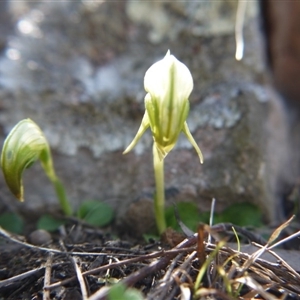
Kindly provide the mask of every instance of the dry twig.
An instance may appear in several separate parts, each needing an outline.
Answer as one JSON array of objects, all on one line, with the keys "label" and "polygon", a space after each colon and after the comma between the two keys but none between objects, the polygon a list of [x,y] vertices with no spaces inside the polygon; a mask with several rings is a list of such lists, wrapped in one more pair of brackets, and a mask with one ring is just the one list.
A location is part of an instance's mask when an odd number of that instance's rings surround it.
[{"label": "dry twig", "polygon": [[[49,253],[45,266],[45,272],[44,283],[44,287],[50,284],[51,280],[51,271],[52,267],[53,255],[52,253]],[[43,293],[43,300],[50,300],[50,291],[44,288]]]}]

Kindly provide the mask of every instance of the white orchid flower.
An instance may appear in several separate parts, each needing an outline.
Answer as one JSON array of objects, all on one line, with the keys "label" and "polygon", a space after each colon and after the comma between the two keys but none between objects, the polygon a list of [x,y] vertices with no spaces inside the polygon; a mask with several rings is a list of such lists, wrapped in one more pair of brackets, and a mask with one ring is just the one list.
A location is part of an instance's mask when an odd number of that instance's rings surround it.
[{"label": "white orchid flower", "polygon": [[199,148],[191,134],[186,121],[189,111],[189,103],[188,99],[193,88],[193,79],[189,70],[184,64],[179,61],[168,51],[165,57],[151,66],[146,73],[144,79],[144,85],[145,89],[148,93],[145,97],[145,106],[146,110],[139,129],[134,139],[124,152],[124,154],[131,151],[148,127],[150,127],[156,148],[160,159],[164,159],[168,153],[172,150],[176,143],[181,132],[184,132],[190,142],[197,152],[201,163],[203,163],[203,156]]}]

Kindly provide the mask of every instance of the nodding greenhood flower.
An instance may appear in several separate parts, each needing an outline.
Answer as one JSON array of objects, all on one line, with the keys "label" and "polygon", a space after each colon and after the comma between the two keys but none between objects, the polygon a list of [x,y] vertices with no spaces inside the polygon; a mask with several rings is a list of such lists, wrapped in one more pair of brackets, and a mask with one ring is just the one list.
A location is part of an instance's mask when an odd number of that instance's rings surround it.
[{"label": "nodding greenhood flower", "polygon": [[197,152],[201,163],[203,163],[203,156],[199,148],[191,134],[186,121],[189,111],[189,103],[188,99],[193,88],[193,81],[192,76],[189,70],[184,64],[179,61],[168,51],[165,57],[151,66],[145,74],[144,83],[145,90],[148,92],[145,98],[145,106],[146,110],[139,129],[134,139],[124,152],[125,154],[132,150],[149,126],[151,129],[154,141],[160,160],[164,159],[168,153],[172,150],[175,145],[180,133],[183,132],[186,136]]},{"label": "nodding greenhood flower", "polygon": [[16,124],[15,126],[11,131],[5,140],[1,155],[1,165],[5,180],[10,190],[20,201],[24,201],[24,190],[22,180],[22,175],[25,170],[35,163],[39,159],[46,174],[55,187],[56,193],[62,209],[66,215],[71,215],[72,209],[66,196],[64,188],[58,177],[56,175],[54,169],[49,145],[42,131],[37,124],[30,119],[25,119]]},{"label": "nodding greenhood flower", "polygon": [[23,201],[23,193],[22,175],[23,171],[28,168],[38,159],[41,154],[48,146],[47,142],[39,127],[34,122],[29,119],[26,119],[21,121],[15,126],[7,137],[4,143],[3,150],[1,154],[1,164],[4,176],[8,186],[14,195],[21,201]]}]

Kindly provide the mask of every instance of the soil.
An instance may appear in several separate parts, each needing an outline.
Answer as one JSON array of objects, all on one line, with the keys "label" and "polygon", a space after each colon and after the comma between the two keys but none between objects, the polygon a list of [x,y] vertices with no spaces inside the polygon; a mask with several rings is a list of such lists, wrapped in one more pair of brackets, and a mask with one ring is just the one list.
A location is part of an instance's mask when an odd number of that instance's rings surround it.
[{"label": "soil", "polygon": [[[277,264],[260,259],[255,260],[251,255],[233,250],[228,246],[221,247],[219,243],[207,242],[207,232],[212,233],[214,238],[221,227],[226,231],[226,226],[215,226],[213,230],[206,226],[199,226],[198,234],[194,234],[187,237],[170,229],[166,232],[160,241],[151,240],[147,243],[130,239],[119,240],[106,231],[91,227],[77,222],[63,226],[60,230],[51,235],[44,231],[36,231],[27,237],[13,235],[1,229],[0,234],[0,299],[30,299],[39,300],[54,299],[59,300],[66,299],[87,299],[91,300],[102,299],[110,299],[108,295],[109,287],[117,282],[121,282],[128,287],[133,287],[141,291],[146,299],[191,299],[191,292],[195,289],[198,296],[194,299],[274,299],[278,298],[293,299],[300,299],[300,275],[279,257]],[[260,237],[244,229],[237,229],[239,233],[256,242],[263,242]],[[200,286],[195,288],[196,280],[201,267],[207,265]]]}]

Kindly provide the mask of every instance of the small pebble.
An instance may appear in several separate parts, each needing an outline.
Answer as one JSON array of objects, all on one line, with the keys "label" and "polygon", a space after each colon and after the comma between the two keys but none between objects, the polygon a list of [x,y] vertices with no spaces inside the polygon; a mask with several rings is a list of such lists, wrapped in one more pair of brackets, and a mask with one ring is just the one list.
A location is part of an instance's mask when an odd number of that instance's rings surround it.
[{"label": "small pebble", "polygon": [[52,241],[52,239],[51,235],[48,231],[41,229],[39,229],[34,231],[29,235],[28,239],[31,244],[36,245],[41,245],[46,244]]}]

